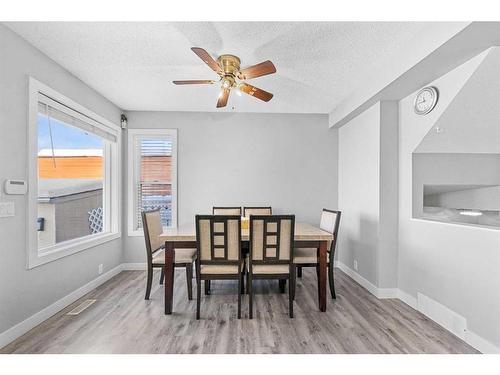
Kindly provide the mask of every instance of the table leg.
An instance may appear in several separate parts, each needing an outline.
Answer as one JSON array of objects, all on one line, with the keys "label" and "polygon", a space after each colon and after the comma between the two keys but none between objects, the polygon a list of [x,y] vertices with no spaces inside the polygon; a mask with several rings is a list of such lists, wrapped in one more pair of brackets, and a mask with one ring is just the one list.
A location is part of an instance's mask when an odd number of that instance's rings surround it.
[{"label": "table leg", "polygon": [[326,310],[326,290],[327,268],[327,241],[320,241],[319,256],[319,263],[318,286],[318,291],[319,307],[320,311],[325,312]]},{"label": "table leg", "polygon": [[164,287],[165,297],[164,301],[165,307],[165,314],[172,314],[173,297],[174,275],[174,259],[175,255],[174,250],[174,243],[166,241],[165,244],[165,274]]}]

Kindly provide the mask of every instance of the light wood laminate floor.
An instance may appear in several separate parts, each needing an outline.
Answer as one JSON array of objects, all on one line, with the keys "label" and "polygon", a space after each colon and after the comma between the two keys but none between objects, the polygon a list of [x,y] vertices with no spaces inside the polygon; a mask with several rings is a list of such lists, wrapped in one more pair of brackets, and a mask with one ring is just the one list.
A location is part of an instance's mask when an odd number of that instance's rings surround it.
[{"label": "light wood laminate floor", "polygon": [[[254,320],[248,320],[248,296],[243,297],[241,321],[236,318],[236,283],[229,281],[212,281],[212,296],[202,296],[201,320],[195,320],[196,301],[187,301],[185,274],[182,270],[176,270],[173,316],[163,315],[163,287],[158,285],[159,273],[155,273],[154,285],[149,302],[144,300],[146,271],[124,271],[67,308],[52,317],[0,351],[4,353],[477,353],[474,349],[423,315],[398,300],[379,300],[336,268],[337,300],[329,299],[327,313],[319,312],[317,306],[316,274],[314,269],[304,269],[304,277],[298,280],[295,307],[295,319],[288,318],[287,294],[279,294],[277,280],[255,282]],[[65,314],[87,298],[98,300],[80,315],[70,316]]]}]

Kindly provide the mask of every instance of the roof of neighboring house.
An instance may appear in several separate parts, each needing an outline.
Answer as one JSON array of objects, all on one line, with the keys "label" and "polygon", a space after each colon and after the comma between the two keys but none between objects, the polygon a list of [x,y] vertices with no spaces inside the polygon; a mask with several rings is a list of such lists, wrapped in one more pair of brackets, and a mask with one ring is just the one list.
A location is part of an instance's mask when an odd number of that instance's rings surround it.
[{"label": "roof of neighboring house", "polygon": [[47,200],[54,198],[102,189],[102,180],[84,179],[40,179],[38,182],[38,200]]},{"label": "roof of neighboring house", "polygon": [[41,149],[38,153],[38,157],[64,157],[87,156],[103,156],[103,149],[53,149],[55,150],[49,149]]},{"label": "roof of neighboring house", "polygon": [[38,162],[38,174],[40,179],[101,179],[103,176],[103,158],[101,149],[86,149],[82,150],[76,149],[55,149],[53,158],[51,149],[43,149],[39,151]]}]

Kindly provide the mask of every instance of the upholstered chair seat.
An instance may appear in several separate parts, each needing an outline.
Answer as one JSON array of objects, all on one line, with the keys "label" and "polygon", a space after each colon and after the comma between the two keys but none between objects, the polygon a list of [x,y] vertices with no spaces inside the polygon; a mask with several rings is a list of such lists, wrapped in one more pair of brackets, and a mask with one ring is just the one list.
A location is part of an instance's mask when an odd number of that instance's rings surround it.
[{"label": "upholstered chair seat", "polygon": [[[183,249],[174,249],[175,257],[174,255],[175,264],[182,264],[191,263],[195,261],[197,256],[196,249],[187,249],[181,248]],[[153,264],[165,264],[165,250],[161,249],[153,254]]]},{"label": "upholstered chair seat", "polygon": [[240,268],[240,270],[238,273],[238,266],[236,265],[201,265],[201,266],[200,270],[201,274],[215,274],[232,275],[239,274],[243,269],[243,263]]},{"label": "upholstered chair seat", "polygon": [[[315,248],[297,248],[295,250],[293,262],[296,264],[307,264],[318,263],[319,261],[318,257],[317,256],[317,249]],[[327,256],[327,262],[329,262],[330,254],[328,251]]]},{"label": "upholstered chair seat", "polygon": [[[288,264],[280,265],[281,264],[278,264],[274,265],[253,265],[253,267],[252,271],[254,275],[271,274],[269,275],[276,274],[287,274],[290,272],[290,268]],[[248,265],[247,268],[248,270]]]}]

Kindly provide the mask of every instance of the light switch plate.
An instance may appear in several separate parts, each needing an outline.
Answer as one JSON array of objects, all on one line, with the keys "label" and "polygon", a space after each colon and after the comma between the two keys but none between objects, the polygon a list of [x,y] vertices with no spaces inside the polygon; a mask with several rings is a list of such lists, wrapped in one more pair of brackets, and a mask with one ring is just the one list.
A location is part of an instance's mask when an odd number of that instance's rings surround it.
[{"label": "light switch plate", "polygon": [[11,217],[15,216],[15,207],[14,202],[0,202],[0,217]]}]

